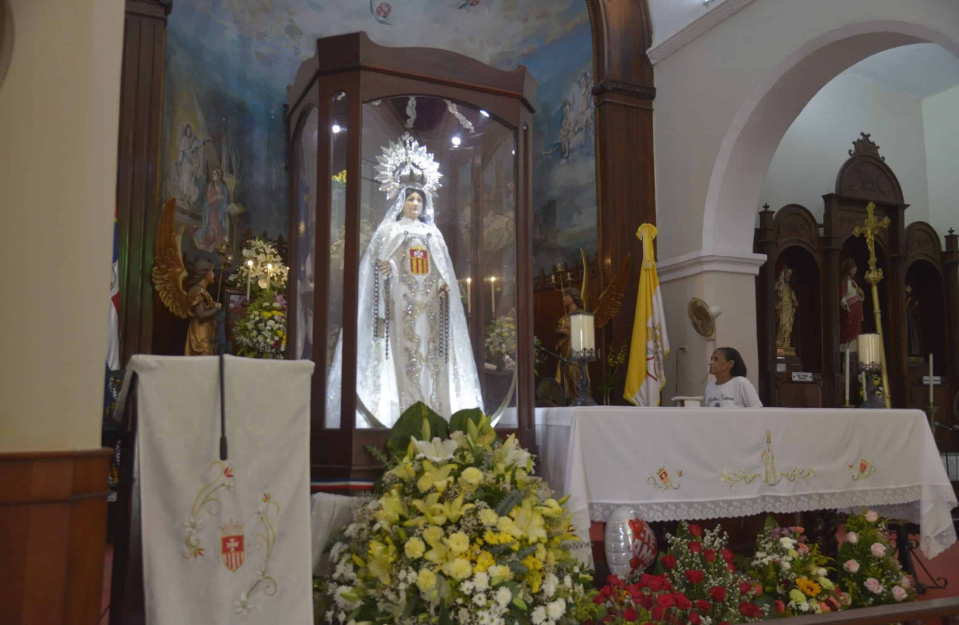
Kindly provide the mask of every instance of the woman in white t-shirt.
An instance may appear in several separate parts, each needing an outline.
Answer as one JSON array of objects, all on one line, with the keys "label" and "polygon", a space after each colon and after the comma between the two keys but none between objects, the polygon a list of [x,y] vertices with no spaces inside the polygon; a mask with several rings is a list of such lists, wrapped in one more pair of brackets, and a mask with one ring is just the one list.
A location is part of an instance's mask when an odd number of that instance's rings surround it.
[{"label": "woman in white t-shirt", "polygon": [[709,373],[715,376],[715,380],[707,385],[705,396],[705,406],[719,408],[755,408],[763,406],[754,387],[746,377],[747,371],[741,355],[736,349],[728,347],[722,347],[715,350],[710,360]]}]

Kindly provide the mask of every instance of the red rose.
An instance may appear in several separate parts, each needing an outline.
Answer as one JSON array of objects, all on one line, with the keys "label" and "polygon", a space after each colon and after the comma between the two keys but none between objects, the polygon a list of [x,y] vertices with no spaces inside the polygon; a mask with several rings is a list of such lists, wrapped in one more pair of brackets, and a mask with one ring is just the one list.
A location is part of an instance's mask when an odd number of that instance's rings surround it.
[{"label": "red rose", "polygon": [[606,597],[602,596],[604,595],[600,593],[593,597],[593,603],[597,605],[600,605],[606,602]]},{"label": "red rose", "polygon": [[670,594],[660,594],[656,599],[658,605],[664,609],[674,607],[676,603],[674,597]]},{"label": "red rose", "polygon": [[640,567],[641,563],[640,559],[638,557],[634,557],[630,559],[629,563],[632,570],[636,570]]},{"label": "red rose", "polygon": [[652,609],[654,604],[654,599],[652,595],[644,595],[642,602],[643,607],[648,610]]},{"label": "red rose", "polygon": [[776,600],[774,604],[774,609],[777,614],[781,614],[785,613],[785,606],[784,602],[780,600]]},{"label": "red rose", "polygon": [[840,604],[838,600],[833,596],[829,596],[826,601],[826,603],[832,610],[836,611],[840,610]]},{"label": "red rose", "polygon": [[666,580],[665,575],[661,580],[660,584],[661,588],[661,590],[668,591],[672,589],[673,587],[672,583],[667,579]]},{"label": "red rose", "polygon": [[638,584],[639,588],[646,588],[650,587],[651,582],[654,578],[653,576],[645,573],[643,573],[640,577]]},{"label": "red rose", "polygon": [[701,553],[702,549],[702,542],[688,542],[687,545],[691,553],[696,554]]},{"label": "red rose", "polygon": [[685,575],[691,584],[699,584],[703,582],[704,576],[703,571],[697,570],[686,570]]},{"label": "red rose", "polygon": [[676,565],[676,558],[672,554],[668,554],[663,556],[661,560],[663,567],[667,570],[672,570]]},{"label": "red rose", "polygon": [[619,577],[614,575],[607,576],[607,583],[612,586],[619,588],[625,588],[625,583]]},{"label": "red rose", "polygon": [[744,581],[739,583],[739,590],[741,595],[747,595],[752,587],[748,582]]},{"label": "red rose", "polygon": [[700,625],[701,621],[701,620],[700,616],[696,613],[694,612],[689,615],[689,623],[692,625]]},{"label": "red rose", "polygon": [[710,563],[716,561],[716,551],[711,549],[706,549],[703,553],[705,560]]},{"label": "red rose", "polygon": [[611,586],[607,585],[607,586],[603,587],[600,592],[603,597],[607,599],[609,599],[612,595],[612,590]]},{"label": "red rose", "polygon": [[654,593],[662,590],[662,581],[658,578],[654,578],[649,582],[649,586],[650,591]]},{"label": "red rose", "polygon": [[694,537],[700,537],[702,534],[701,526],[694,524],[689,526],[689,530],[690,534]]},{"label": "red rose", "polygon": [[664,608],[657,605],[653,608],[651,612],[651,616],[654,621],[661,621],[663,617],[664,612]]},{"label": "red rose", "polygon": [[704,600],[697,600],[695,603],[697,609],[701,612],[705,613],[709,611],[711,607],[710,603]]},{"label": "red rose", "polygon": [[740,614],[744,617],[750,617],[752,614],[752,609],[751,605],[747,602],[740,603],[739,610]]},{"label": "red rose", "polygon": [[732,563],[734,558],[734,554],[728,549],[723,549],[722,554],[723,560],[728,563]]},{"label": "red rose", "polygon": [[635,609],[630,606],[623,614],[623,619],[628,622],[634,622],[638,620],[638,615]]},{"label": "red rose", "polygon": [[691,609],[692,605],[689,599],[683,594],[675,591],[672,595],[676,603],[676,607],[682,610],[687,610]]},{"label": "red rose", "polygon": [[614,621],[614,617],[610,616],[607,616],[602,619],[601,620],[602,623],[610,623]]},{"label": "red rose", "polygon": [[728,563],[727,566],[727,571],[731,572],[735,572],[737,571],[737,567],[736,565],[732,563]]},{"label": "red rose", "polygon": [[722,602],[726,597],[727,593],[727,589],[722,586],[714,586],[710,591],[710,596],[714,602]]}]

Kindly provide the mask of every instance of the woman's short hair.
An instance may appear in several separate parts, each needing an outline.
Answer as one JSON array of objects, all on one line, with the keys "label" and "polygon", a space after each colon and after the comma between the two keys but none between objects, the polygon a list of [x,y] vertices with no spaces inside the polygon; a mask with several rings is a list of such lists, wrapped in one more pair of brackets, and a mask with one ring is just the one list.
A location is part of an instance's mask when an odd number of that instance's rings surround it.
[{"label": "woman's short hair", "polygon": [[734,362],[731,372],[731,377],[746,377],[747,373],[747,368],[740,353],[735,348],[727,347],[721,347],[717,350],[722,352],[726,360]]}]

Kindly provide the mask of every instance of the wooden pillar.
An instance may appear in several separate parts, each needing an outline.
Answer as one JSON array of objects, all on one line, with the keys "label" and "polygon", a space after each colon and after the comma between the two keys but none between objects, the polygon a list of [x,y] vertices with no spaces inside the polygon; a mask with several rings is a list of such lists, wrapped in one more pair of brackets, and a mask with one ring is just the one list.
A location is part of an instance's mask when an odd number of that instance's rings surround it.
[{"label": "wooden pillar", "polygon": [[903,409],[906,405],[906,385],[908,342],[905,308],[905,281],[907,252],[903,211],[887,210],[891,223],[888,232],[888,272],[883,280],[888,280],[886,301],[881,303],[889,323],[882,328],[884,335],[888,334],[887,347],[887,364],[889,383],[892,388],[892,407]]},{"label": "wooden pillar", "polygon": [[[653,68],[645,53],[651,43],[651,25],[647,0],[587,0],[593,34],[594,96],[595,112],[596,156],[600,291],[612,280],[627,253],[633,255],[632,271],[625,290],[623,308],[617,317],[609,324],[600,340],[604,353],[613,345],[630,341],[638,289],[638,278],[643,256],[641,242],[634,236],[642,223],[656,223],[653,142]],[[616,403],[624,403],[622,397],[616,396]]]},{"label": "wooden pillar", "polygon": [[757,281],[757,303],[764,313],[757,315],[757,319],[762,319],[762,325],[759,330],[759,357],[761,365],[759,375],[759,391],[761,400],[765,406],[776,406],[776,344],[775,297],[774,293],[775,279],[775,258],[777,243],[773,226],[774,212],[769,209],[769,204],[764,204],[764,210],[759,213],[760,223],[756,233],[756,252],[766,254],[767,260],[762,266]]},{"label": "wooden pillar", "polygon": [[126,5],[118,149],[118,170],[116,194],[119,269],[121,365],[125,366],[132,354],[151,353],[154,299],[150,271],[153,262],[155,231],[159,206],[163,92],[167,18],[172,8],[172,0],[127,0]]},{"label": "wooden pillar", "polygon": [[[824,332],[825,347],[823,357],[824,397],[824,407],[835,407],[841,405],[842,390],[844,382],[842,375],[841,362],[844,357],[839,351],[840,328],[839,283],[841,278],[839,261],[841,250],[841,243],[827,231],[825,239],[825,261],[823,271],[823,287],[825,313],[823,317],[825,325]],[[857,387],[854,383],[850,389]]]},{"label": "wooden pillar", "polygon": [[945,403],[940,414],[948,416],[952,409],[952,402],[955,394],[959,389],[959,235],[951,228],[945,237],[946,248],[943,254],[943,259],[947,315],[946,320],[947,328],[949,385],[943,378],[943,385],[947,390]]}]

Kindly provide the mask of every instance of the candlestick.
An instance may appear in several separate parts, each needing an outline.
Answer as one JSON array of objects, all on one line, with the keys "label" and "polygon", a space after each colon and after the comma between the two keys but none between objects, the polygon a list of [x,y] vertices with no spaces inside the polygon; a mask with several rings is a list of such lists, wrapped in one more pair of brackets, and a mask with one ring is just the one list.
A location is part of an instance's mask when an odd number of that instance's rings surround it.
[{"label": "candlestick", "polygon": [[931,352],[929,355],[929,404],[930,406],[934,405],[934,382],[933,375],[934,375],[933,360],[934,356]]},{"label": "candlestick", "polygon": [[468,316],[472,315],[471,314],[471,277],[466,277],[467,287],[467,308]]},{"label": "candlestick", "polygon": [[496,310],[495,301],[495,283],[496,277],[491,275],[490,279],[491,285],[491,292],[492,314],[495,319],[495,308]]},{"label": "candlestick", "polygon": [[246,298],[249,303],[250,297],[251,281],[252,275],[253,261],[248,259],[247,263],[248,269],[248,278],[247,283]]},{"label": "candlestick", "polygon": [[849,406],[850,386],[850,349],[847,349],[845,353],[845,405]]},{"label": "candlestick", "polygon": [[270,287],[270,280],[271,276],[272,264],[267,264],[267,271],[266,290],[269,291]]},{"label": "candlestick", "polygon": [[867,394],[866,383],[866,373],[864,370],[862,373],[862,391],[863,399],[864,401],[868,400]]}]

